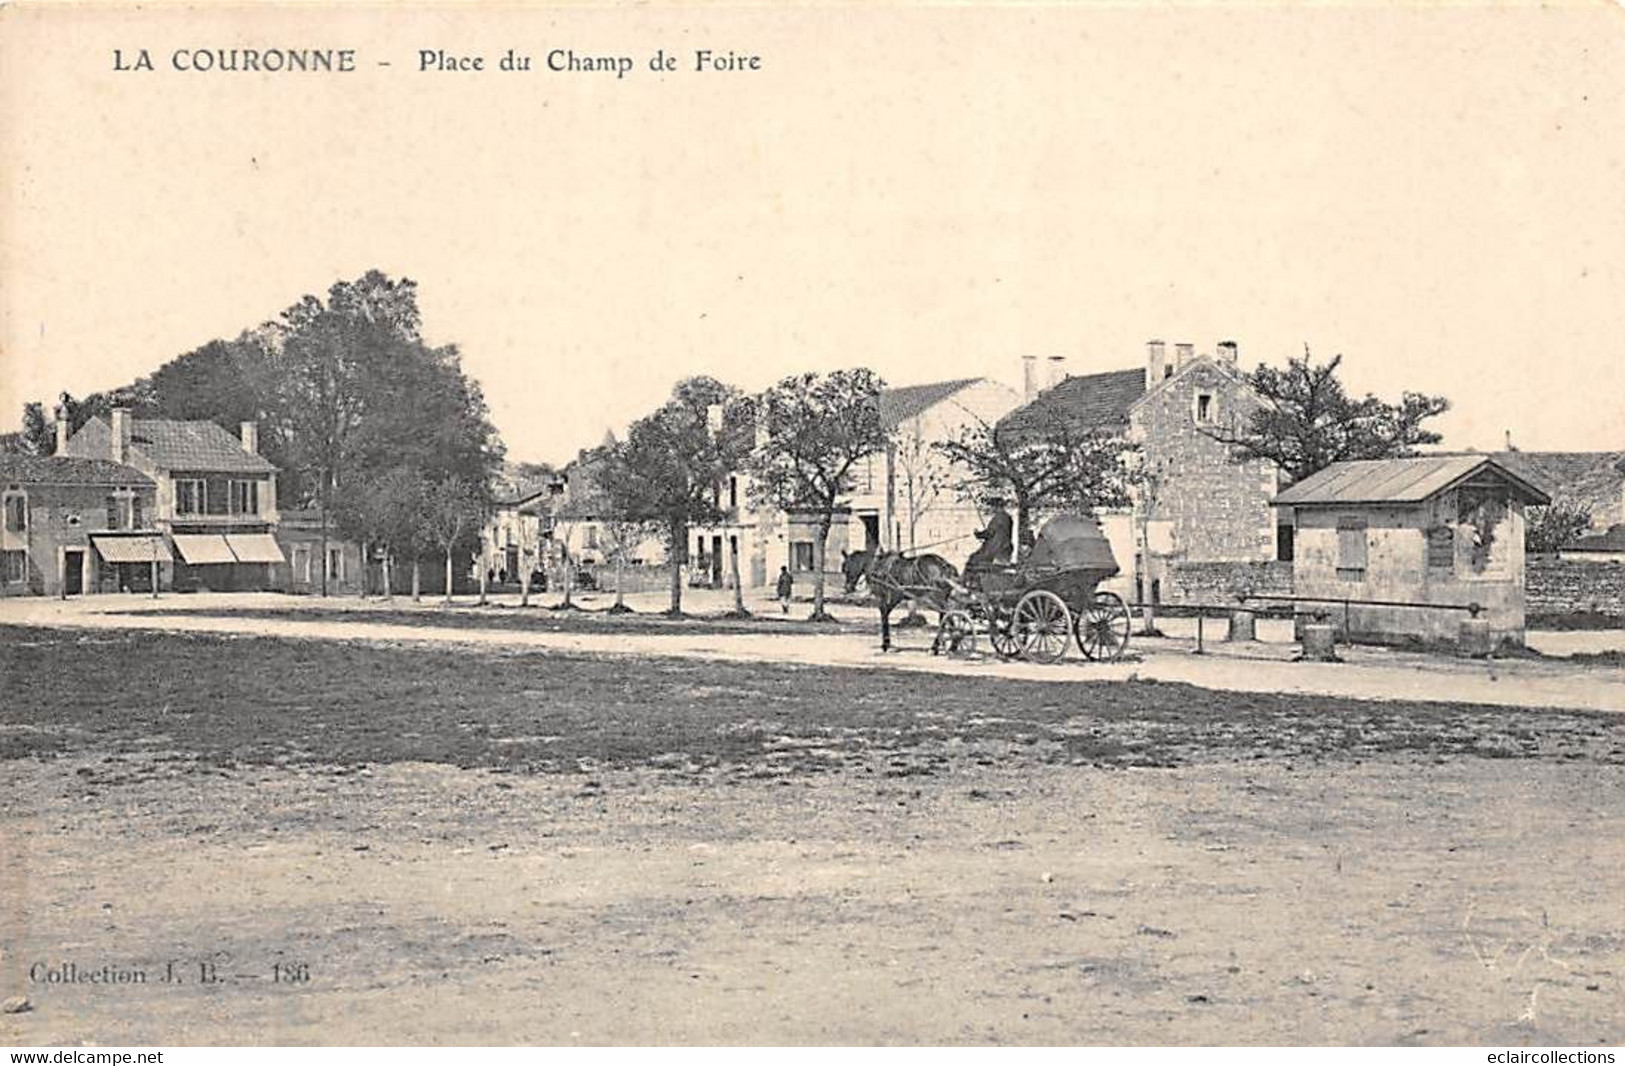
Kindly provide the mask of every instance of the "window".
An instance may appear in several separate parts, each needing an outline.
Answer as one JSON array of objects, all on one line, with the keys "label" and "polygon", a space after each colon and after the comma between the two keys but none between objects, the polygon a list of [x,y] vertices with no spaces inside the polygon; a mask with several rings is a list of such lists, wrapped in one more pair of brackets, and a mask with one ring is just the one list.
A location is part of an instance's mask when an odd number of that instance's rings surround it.
[{"label": "window", "polygon": [[259,482],[252,480],[233,480],[230,484],[230,513],[242,515],[255,515],[259,513],[258,498]]},{"label": "window", "polygon": [[140,525],[140,515],[139,498],[128,492],[121,492],[107,497],[105,501],[106,513],[106,528],[110,530],[137,529]]},{"label": "window", "polygon": [[25,551],[5,551],[3,565],[3,580],[9,584],[22,583],[26,578],[26,564],[27,556]]},{"label": "window", "polygon": [[1293,561],[1295,557],[1295,526],[1282,524],[1277,526],[1276,545],[1276,557],[1278,561],[1287,562]]},{"label": "window", "polygon": [[5,496],[4,505],[4,527],[7,532],[24,532],[27,528],[27,505],[26,496],[19,494]]},{"label": "window", "polygon": [[798,572],[811,572],[814,568],[814,543],[806,541],[798,541],[791,544],[792,555],[791,562],[791,570]]},{"label": "window", "polygon": [[177,515],[198,515],[205,513],[206,497],[205,482],[201,479],[178,479],[174,482],[175,490],[175,511]]},{"label": "window", "polygon": [[341,582],[345,580],[344,554],[341,548],[329,548],[327,574],[329,580]]},{"label": "window", "polygon": [[729,509],[738,509],[738,481],[737,476],[729,476]]},{"label": "window", "polygon": [[1345,517],[1339,519],[1337,524],[1338,542],[1337,572],[1339,579],[1362,582],[1366,577],[1368,537],[1367,523],[1364,517]]},{"label": "window", "polygon": [[1195,400],[1195,421],[1200,424],[1211,424],[1214,420],[1215,409],[1214,398],[1212,394],[1203,392],[1196,395]]},{"label": "window", "polygon": [[311,579],[310,552],[308,546],[298,545],[293,548],[293,565],[295,580],[308,585]]},{"label": "window", "polygon": [[599,545],[599,530],[597,526],[593,525],[587,525],[584,530],[584,547],[591,549],[596,549]]}]

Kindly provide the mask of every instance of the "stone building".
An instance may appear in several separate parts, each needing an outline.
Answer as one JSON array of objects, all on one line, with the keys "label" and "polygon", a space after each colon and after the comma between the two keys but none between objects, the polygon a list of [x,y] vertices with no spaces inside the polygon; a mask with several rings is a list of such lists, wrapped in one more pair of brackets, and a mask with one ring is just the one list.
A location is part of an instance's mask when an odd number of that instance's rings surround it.
[{"label": "stone building", "polygon": [[0,455],[0,505],[4,508],[0,529],[0,594],[73,595],[90,592],[149,591],[169,585],[171,563],[169,548],[153,524],[155,484],[136,469],[105,460],[51,456]]},{"label": "stone building", "polygon": [[254,422],[242,422],[240,437],[235,437],[213,422],[133,418],[128,409],[114,409],[108,421],[95,416],[58,448],[60,453],[76,458],[99,459],[136,468],[156,485],[153,525],[166,534],[175,551],[173,581],[176,588],[224,590],[276,588],[275,567],[287,561],[273,535],[279,522],[275,466],[258,453],[258,429]]},{"label": "stone building", "polygon": [[[1476,605],[1494,643],[1523,644],[1525,623],[1524,507],[1550,502],[1545,489],[1483,456],[1431,456],[1335,463],[1278,494],[1276,505],[1291,508],[1295,515],[1294,596],[1325,601],[1297,603],[1298,614],[1324,613],[1346,640],[1385,643],[1414,641],[1431,644],[1455,644],[1467,611],[1449,609]],[[1436,605],[1439,609],[1405,605]]]},{"label": "stone building", "polygon": [[1131,508],[1097,515],[1123,572],[1104,586],[1132,599],[1164,603],[1229,601],[1241,593],[1290,592],[1291,533],[1279,534],[1271,504],[1279,483],[1274,466],[1263,460],[1238,460],[1224,439],[1245,423],[1259,402],[1238,366],[1238,345],[1220,341],[1213,354],[1198,354],[1191,343],[1175,343],[1171,356],[1163,341],[1152,340],[1140,367],[1063,378],[1006,417],[1000,427],[1038,433],[1049,420],[1060,419],[1075,429],[1119,434],[1138,445],[1145,476]]}]

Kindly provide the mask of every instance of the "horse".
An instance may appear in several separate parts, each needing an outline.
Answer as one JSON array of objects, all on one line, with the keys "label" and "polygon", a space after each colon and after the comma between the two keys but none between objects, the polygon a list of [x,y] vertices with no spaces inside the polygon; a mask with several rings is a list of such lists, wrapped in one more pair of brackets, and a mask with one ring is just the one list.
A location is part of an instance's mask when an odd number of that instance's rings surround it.
[{"label": "horse", "polygon": [[[855,591],[858,581],[864,580],[875,600],[880,615],[883,652],[891,650],[890,614],[900,604],[911,601],[923,601],[940,615],[946,608],[946,601],[950,588],[959,580],[959,572],[948,561],[932,553],[910,557],[898,552],[871,549],[845,556],[843,566],[847,592]],[[939,624],[939,638],[933,641],[932,654],[939,654],[941,628]]]}]

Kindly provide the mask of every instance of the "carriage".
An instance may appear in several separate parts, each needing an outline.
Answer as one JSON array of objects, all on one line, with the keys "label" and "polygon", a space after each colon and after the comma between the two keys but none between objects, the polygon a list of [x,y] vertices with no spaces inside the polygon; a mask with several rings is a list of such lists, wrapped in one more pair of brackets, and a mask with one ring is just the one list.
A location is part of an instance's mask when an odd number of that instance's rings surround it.
[{"label": "carriage", "polygon": [[1125,653],[1131,626],[1129,611],[1122,597],[1096,587],[1120,571],[1110,546],[1095,520],[1064,514],[1046,522],[1028,553],[1018,563],[987,568],[966,579],[980,578],[980,588],[957,584],[947,594],[934,648],[956,656],[974,655],[979,639],[985,637],[996,656],[1051,664],[1065,657],[1070,642],[1089,660],[1116,661]]}]

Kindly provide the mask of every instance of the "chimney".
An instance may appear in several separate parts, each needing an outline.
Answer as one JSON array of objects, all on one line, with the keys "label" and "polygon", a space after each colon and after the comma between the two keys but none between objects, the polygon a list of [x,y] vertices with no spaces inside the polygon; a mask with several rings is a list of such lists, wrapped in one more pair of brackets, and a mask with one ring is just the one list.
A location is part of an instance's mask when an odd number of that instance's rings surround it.
[{"label": "chimney", "polygon": [[1224,340],[1217,344],[1217,356],[1219,361],[1224,364],[1233,367],[1237,365],[1239,352],[1237,343],[1231,340]]},{"label": "chimney", "polygon": [[241,421],[240,428],[240,436],[242,445],[245,451],[251,454],[258,454],[258,442],[257,421]]},{"label": "chimney", "polygon": [[1164,342],[1160,340],[1151,340],[1147,342],[1146,388],[1147,392],[1162,381],[1165,375],[1166,355]]},{"label": "chimney", "polygon": [[55,454],[59,456],[66,454],[70,431],[70,426],[65,409],[59,406],[55,410]]},{"label": "chimney", "polygon": [[1023,382],[1023,398],[1025,402],[1031,402],[1040,390],[1036,355],[1023,355],[1022,360]]},{"label": "chimney", "polygon": [[126,407],[117,407],[112,410],[111,415],[112,430],[111,435],[111,458],[113,462],[121,464],[125,462],[131,438],[131,427],[130,410]]},{"label": "chimney", "polygon": [[1504,430],[1505,444],[1505,451],[1514,453],[1517,449],[1513,442],[1513,437],[1510,429]]},{"label": "chimney", "polygon": [[1049,356],[1046,361],[1045,389],[1052,388],[1062,382],[1066,376],[1066,356]]},{"label": "chimney", "polygon": [[1194,344],[1187,342],[1180,342],[1175,345],[1174,373],[1178,373],[1192,360],[1194,352]]}]

